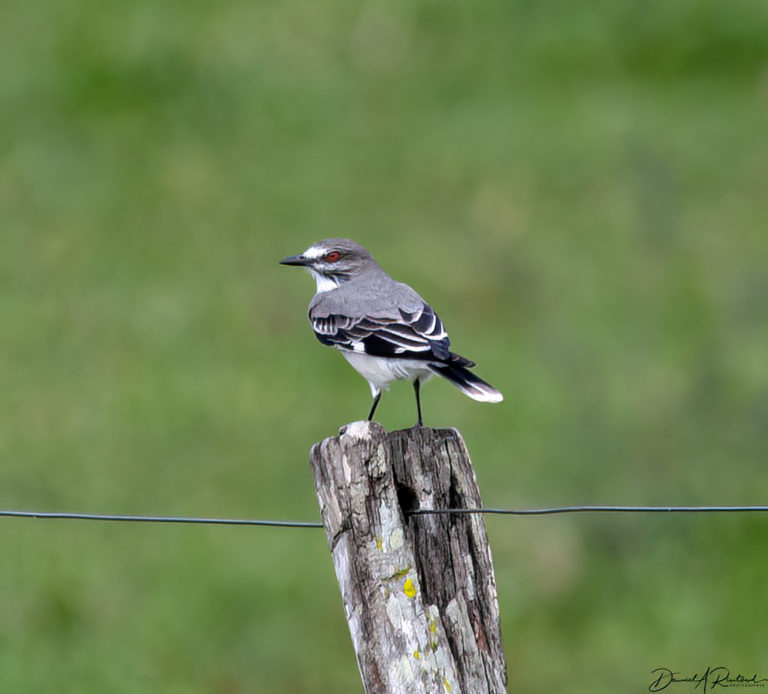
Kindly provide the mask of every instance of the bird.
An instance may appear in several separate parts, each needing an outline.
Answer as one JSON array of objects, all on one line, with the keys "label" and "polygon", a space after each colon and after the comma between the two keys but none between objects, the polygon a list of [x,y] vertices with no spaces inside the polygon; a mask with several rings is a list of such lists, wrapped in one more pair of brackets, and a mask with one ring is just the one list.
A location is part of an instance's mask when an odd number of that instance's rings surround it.
[{"label": "bird", "polygon": [[473,400],[495,403],[504,400],[501,392],[471,372],[474,362],[451,351],[449,337],[437,313],[413,288],[391,278],[364,247],[350,239],[330,238],[316,242],[302,253],[282,258],[280,265],[304,267],[316,281],[316,291],[309,305],[308,315],[316,337],[322,344],[336,348],[355,370],[368,381],[373,399],[367,419],[372,421],[383,391],[388,389],[393,380],[411,380],[414,389],[417,409],[417,426],[423,426],[420,386],[435,374],[443,377]]}]

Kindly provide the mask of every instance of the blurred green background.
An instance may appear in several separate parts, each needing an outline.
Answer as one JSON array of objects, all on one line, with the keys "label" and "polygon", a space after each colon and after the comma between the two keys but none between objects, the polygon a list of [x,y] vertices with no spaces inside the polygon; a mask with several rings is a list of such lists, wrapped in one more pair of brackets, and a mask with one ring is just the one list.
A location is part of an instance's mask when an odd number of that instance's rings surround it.
[{"label": "blurred green background", "polygon": [[[310,444],[368,413],[369,388],[338,355],[315,342],[304,315],[314,283],[276,261],[326,236],[349,236],[367,246],[392,275],[411,284],[437,307],[457,349],[479,362],[479,373],[506,393],[502,406],[478,405],[441,381],[424,388],[426,423],[459,428],[467,439],[487,505],[767,503],[768,425],[768,5],[757,0],[534,2],[530,0],[263,2],[4,0],[0,29],[0,507],[144,514],[190,514],[312,520],[319,518],[308,462]],[[362,690],[323,531],[159,526],[5,520],[0,523],[0,691],[16,693],[338,693]],[[694,672],[712,664],[767,677],[768,517],[708,516],[489,518],[512,692],[646,692],[655,666]],[[401,384],[382,400],[378,419],[390,429],[411,426],[415,417],[411,388]]]}]

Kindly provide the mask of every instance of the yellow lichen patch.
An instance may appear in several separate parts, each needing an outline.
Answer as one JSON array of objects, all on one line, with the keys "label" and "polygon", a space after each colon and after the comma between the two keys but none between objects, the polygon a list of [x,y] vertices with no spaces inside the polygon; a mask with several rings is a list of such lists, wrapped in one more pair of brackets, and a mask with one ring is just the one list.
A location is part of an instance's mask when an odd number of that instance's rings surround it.
[{"label": "yellow lichen patch", "polygon": [[443,678],[443,685],[446,691],[447,692],[451,692],[452,688],[450,684],[446,678]]},{"label": "yellow lichen patch", "polygon": [[377,536],[376,539],[376,547],[378,551],[381,551],[383,546],[383,541],[381,537]]},{"label": "yellow lichen patch", "polygon": [[409,578],[404,581],[403,587],[403,591],[405,595],[409,598],[414,598],[417,592],[416,588],[412,579]]},{"label": "yellow lichen patch", "polygon": [[431,620],[429,623],[429,628],[431,632],[436,634],[437,632],[437,624],[436,620]]},{"label": "yellow lichen patch", "polygon": [[411,567],[409,566],[401,569],[388,576],[384,577],[383,581],[384,580],[390,580],[403,578],[405,576],[411,571]]},{"label": "yellow lichen patch", "polygon": [[421,655],[419,650],[415,650],[413,654],[414,659],[420,660]]}]

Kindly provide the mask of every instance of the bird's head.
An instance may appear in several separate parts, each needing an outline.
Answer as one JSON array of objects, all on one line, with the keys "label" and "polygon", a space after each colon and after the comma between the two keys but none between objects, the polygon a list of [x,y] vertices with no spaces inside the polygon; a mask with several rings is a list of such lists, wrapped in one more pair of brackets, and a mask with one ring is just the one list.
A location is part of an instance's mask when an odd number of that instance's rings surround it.
[{"label": "bird's head", "polygon": [[335,238],[319,241],[300,254],[281,259],[280,264],[305,267],[315,279],[317,283],[318,292],[325,291],[336,288],[346,281],[354,278],[369,268],[379,268],[375,261],[367,250],[352,240]]}]

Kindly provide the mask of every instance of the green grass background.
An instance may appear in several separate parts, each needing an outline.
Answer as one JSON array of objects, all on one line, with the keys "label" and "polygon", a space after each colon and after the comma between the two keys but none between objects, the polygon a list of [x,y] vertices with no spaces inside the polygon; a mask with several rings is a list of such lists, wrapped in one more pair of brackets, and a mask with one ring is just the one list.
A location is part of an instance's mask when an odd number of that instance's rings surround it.
[{"label": "green grass background", "polygon": [[[326,236],[349,236],[365,244],[396,278],[413,284],[440,312],[454,342],[507,397],[499,407],[473,403],[445,383],[430,383],[423,395],[427,424],[459,427],[468,442],[487,506],[570,504],[747,504],[768,502],[768,5],[757,0],[567,2],[522,0],[325,2],[5,0],[0,37],[0,508],[317,519],[308,458],[309,445],[368,413],[369,389],[338,355],[315,342],[304,317],[312,280],[276,262]],[[0,691],[9,693],[332,694],[362,691],[322,531],[121,525],[5,520],[0,525]],[[711,664],[768,677],[768,518],[713,516],[489,518],[511,692],[646,692],[654,666],[694,672]],[[415,416],[410,387],[401,384],[382,400],[378,417],[387,428],[410,427]]]}]

